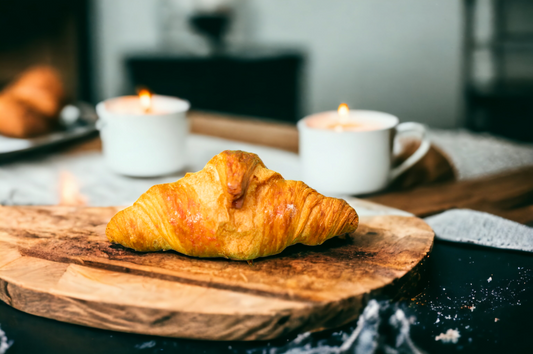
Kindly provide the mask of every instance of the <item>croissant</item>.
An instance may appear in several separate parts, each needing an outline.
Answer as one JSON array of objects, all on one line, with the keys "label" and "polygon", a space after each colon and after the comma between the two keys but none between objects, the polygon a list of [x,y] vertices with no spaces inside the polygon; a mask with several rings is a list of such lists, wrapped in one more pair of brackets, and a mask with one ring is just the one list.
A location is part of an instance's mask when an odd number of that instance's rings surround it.
[{"label": "croissant", "polygon": [[186,255],[200,257],[221,257],[237,260],[250,260],[279,253],[292,244],[318,245],[335,236],[355,231],[358,225],[358,216],[355,210],[343,200],[323,196],[300,181],[285,180],[280,174],[267,168],[256,154],[239,151],[225,151],[213,157],[201,171],[187,174],[181,179],[173,183],[154,185],[131,206],[117,213],[107,225],[106,234],[110,241],[138,251],[174,250]]}]

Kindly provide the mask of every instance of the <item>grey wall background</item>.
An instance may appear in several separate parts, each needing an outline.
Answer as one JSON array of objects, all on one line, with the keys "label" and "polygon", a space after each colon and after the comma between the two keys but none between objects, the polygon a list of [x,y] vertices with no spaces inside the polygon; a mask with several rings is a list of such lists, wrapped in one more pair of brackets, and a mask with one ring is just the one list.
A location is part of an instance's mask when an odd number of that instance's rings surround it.
[{"label": "grey wall background", "polygon": [[[342,102],[346,102],[353,108],[380,110],[397,115],[404,121],[418,121],[434,127],[449,128],[459,126],[461,110],[461,24],[461,0],[236,0],[237,20],[229,37],[231,42],[292,46],[304,49],[308,53],[303,108],[305,114],[334,109]],[[201,53],[206,48],[201,39],[187,31],[185,20],[188,12],[207,1],[177,0],[95,0],[95,37],[98,91],[97,96],[102,99],[124,94],[125,78],[121,63],[125,53],[157,50],[162,48]]]}]

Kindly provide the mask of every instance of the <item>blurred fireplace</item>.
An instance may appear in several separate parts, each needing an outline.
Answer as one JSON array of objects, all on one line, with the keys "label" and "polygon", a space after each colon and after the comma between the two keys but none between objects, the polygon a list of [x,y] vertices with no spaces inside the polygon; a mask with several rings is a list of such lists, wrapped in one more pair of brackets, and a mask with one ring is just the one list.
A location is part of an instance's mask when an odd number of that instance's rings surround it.
[{"label": "blurred fireplace", "polygon": [[90,0],[0,0],[0,76],[0,89],[8,83],[27,67],[37,64],[48,64],[57,68],[61,73],[69,99],[92,102],[91,67],[89,39]]}]

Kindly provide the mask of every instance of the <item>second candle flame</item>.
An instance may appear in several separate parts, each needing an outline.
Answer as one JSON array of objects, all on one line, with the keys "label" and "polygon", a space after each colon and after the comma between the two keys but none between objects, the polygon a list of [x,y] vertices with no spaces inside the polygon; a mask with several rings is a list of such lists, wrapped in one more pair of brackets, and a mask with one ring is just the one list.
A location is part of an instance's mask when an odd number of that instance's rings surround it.
[{"label": "second candle flame", "polygon": [[152,94],[149,90],[145,89],[141,89],[138,93],[141,107],[145,113],[149,113],[152,109]]}]

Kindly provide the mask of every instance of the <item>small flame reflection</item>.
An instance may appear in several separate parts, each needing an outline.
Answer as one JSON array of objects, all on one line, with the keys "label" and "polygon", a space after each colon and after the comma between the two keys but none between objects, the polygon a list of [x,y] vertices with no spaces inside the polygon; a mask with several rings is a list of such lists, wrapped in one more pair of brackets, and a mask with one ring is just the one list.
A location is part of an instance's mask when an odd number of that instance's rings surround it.
[{"label": "small flame reflection", "polygon": [[79,188],[79,184],[74,175],[66,171],[60,172],[59,189],[60,198],[59,205],[72,206],[80,206],[85,205],[87,201],[85,197],[80,193]]},{"label": "small flame reflection", "polygon": [[140,89],[138,93],[139,98],[140,100],[140,104],[145,113],[147,113],[151,111],[152,107],[152,94],[149,90],[145,89]]}]

